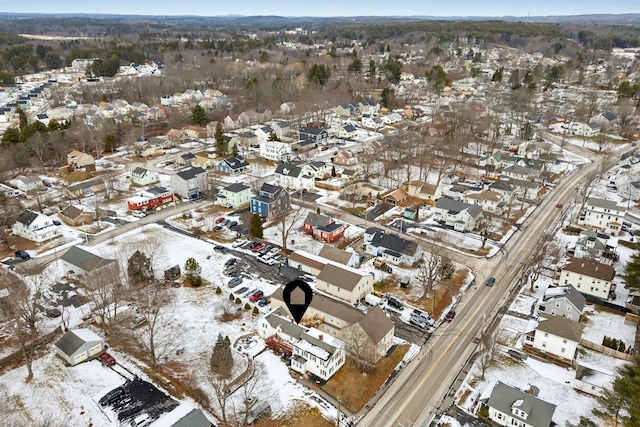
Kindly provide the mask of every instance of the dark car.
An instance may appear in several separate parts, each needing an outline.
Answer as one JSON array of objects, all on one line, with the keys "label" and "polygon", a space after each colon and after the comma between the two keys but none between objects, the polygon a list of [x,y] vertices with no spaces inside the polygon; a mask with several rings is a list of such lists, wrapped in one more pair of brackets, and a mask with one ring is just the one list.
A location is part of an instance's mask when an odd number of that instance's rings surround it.
[{"label": "dark car", "polygon": [[225,247],[220,245],[216,245],[215,247],[214,245],[214,250],[220,252],[224,253],[228,252],[229,249]]},{"label": "dark car", "polygon": [[263,291],[259,290],[256,290],[250,297],[250,301],[255,302],[256,302],[263,298],[264,296],[264,295]]},{"label": "dark car", "polygon": [[393,270],[392,267],[385,263],[386,264],[382,264],[380,267],[381,270],[387,273],[392,273]]},{"label": "dark car", "polygon": [[111,366],[115,365],[116,361],[115,358],[108,353],[104,352],[98,358],[103,365],[107,366]]},{"label": "dark car", "polygon": [[264,307],[265,306],[270,302],[270,298],[265,296],[266,297],[262,297],[259,301],[258,304],[260,307]]},{"label": "dark car", "polygon": [[28,252],[21,250],[19,250],[15,252],[15,256],[22,259],[27,260],[31,258]]},{"label": "dark car", "polygon": [[56,220],[54,220],[52,221],[54,225],[59,226],[61,226],[62,225],[60,221]]},{"label": "dark car", "polygon": [[261,244],[262,243],[256,242],[251,242],[249,246],[250,249],[252,250],[257,246]]},{"label": "dark car", "polygon": [[227,267],[234,265],[237,261],[237,259],[235,258],[230,258],[225,262],[224,266]]},{"label": "dark car", "polygon": [[228,228],[230,228],[234,227],[238,225],[238,222],[236,221],[230,221],[227,225]]},{"label": "dark car", "polygon": [[398,310],[402,310],[404,309],[404,305],[399,301],[396,299],[392,297],[390,298],[389,298],[387,302],[388,306],[390,306]]},{"label": "dark car", "polygon": [[445,321],[450,322],[455,318],[455,310],[451,309],[445,316]]},{"label": "dark car", "polygon": [[98,401],[101,406],[105,406],[112,402],[117,398],[124,393],[124,388],[122,387],[117,387],[109,392]]},{"label": "dark car", "polygon": [[485,285],[490,287],[494,285],[496,280],[494,277],[490,277],[487,281]]},{"label": "dark car", "polygon": [[228,282],[228,286],[232,288],[239,285],[243,282],[243,278],[241,277],[234,277]]},{"label": "dark car", "polygon": [[46,310],[46,312],[47,316],[53,318],[60,317],[62,313],[58,308],[50,308]]}]

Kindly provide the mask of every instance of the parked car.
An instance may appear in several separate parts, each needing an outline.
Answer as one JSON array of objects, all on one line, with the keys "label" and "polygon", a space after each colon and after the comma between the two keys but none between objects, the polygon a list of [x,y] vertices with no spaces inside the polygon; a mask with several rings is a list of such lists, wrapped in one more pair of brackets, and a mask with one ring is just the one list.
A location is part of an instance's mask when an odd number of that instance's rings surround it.
[{"label": "parked car", "polygon": [[235,241],[234,242],[232,245],[234,247],[239,247],[243,245],[248,242],[247,239],[239,239]]},{"label": "parked car", "polygon": [[224,217],[220,217],[215,220],[215,224],[219,224],[224,221],[225,221],[225,218]]},{"label": "parked car", "polygon": [[450,322],[455,318],[455,310],[451,309],[445,316],[445,321]]},{"label": "parked car", "polygon": [[402,310],[404,309],[404,305],[399,301],[396,299],[392,297],[387,300],[387,305],[398,310]]},{"label": "parked car", "polygon": [[229,251],[229,249],[223,246],[219,245],[215,245],[214,248],[214,250],[222,253],[225,253]]},{"label": "parked car", "polygon": [[230,220],[226,219],[224,220],[219,224],[224,227],[228,226],[228,225],[230,222]]},{"label": "parked car", "polygon": [[261,250],[267,245],[263,243],[259,243],[258,245],[253,248],[252,249],[253,252],[257,253]]},{"label": "parked car", "polygon": [[54,225],[59,226],[61,226],[62,225],[60,221],[56,220],[54,220],[52,221]]},{"label": "parked car", "polygon": [[238,222],[236,221],[230,221],[227,225],[228,228],[231,228],[238,225]]},{"label": "parked car", "polygon": [[250,301],[255,302],[256,302],[263,298],[264,296],[264,295],[263,291],[259,290],[256,290],[250,297]]},{"label": "parked car", "polygon": [[270,303],[270,297],[264,296],[259,300],[258,305],[261,307],[263,307]]},{"label": "parked car", "polygon": [[122,387],[117,387],[109,392],[98,401],[101,406],[105,406],[112,402],[117,398],[124,393],[124,388]]},{"label": "parked car", "polygon": [[270,245],[266,245],[263,247],[258,251],[261,256],[263,256],[267,254],[273,247]]},{"label": "parked car", "polygon": [[235,258],[230,258],[225,262],[224,266],[227,267],[234,265],[237,261],[237,259]]},{"label": "parked car", "polygon": [[116,364],[116,362],[115,358],[108,353],[104,352],[98,358],[103,365],[106,366],[112,366]]},{"label": "parked car", "polygon": [[132,212],[132,216],[133,216],[137,218],[142,218],[146,217],[146,213],[140,210],[136,210]]},{"label": "parked car", "polygon": [[383,271],[387,273],[392,273],[393,270],[392,267],[385,263],[379,268]]},{"label": "parked car", "polygon": [[256,247],[260,245],[262,243],[256,242],[255,241],[250,243],[249,248],[252,250]]},{"label": "parked car", "polygon": [[421,317],[430,325],[434,325],[435,321],[429,314],[418,309],[414,309],[412,313],[412,316],[417,316]]},{"label": "parked car", "polygon": [[133,329],[134,329],[141,326],[142,325],[147,322],[147,319],[145,317],[141,316],[137,316],[131,321],[130,328]]},{"label": "parked car", "polygon": [[47,316],[53,318],[60,317],[62,313],[60,312],[62,311],[57,308],[53,307],[46,310],[46,312]]},{"label": "parked car", "polygon": [[276,247],[272,247],[272,248],[268,253],[267,255],[274,257],[280,252],[280,248]]},{"label": "parked car", "polygon": [[234,277],[228,282],[228,286],[232,288],[239,285],[243,282],[243,278],[241,277]]},{"label": "parked car", "polygon": [[494,277],[490,277],[487,281],[485,285],[490,287],[494,285],[496,280]]},{"label": "parked car", "polygon": [[15,256],[22,259],[27,260],[31,258],[28,252],[21,250],[19,250],[15,252]]},{"label": "parked car", "polygon": [[419,327],[423,329],[427,327],[427,323],[424,317],[412,314],[410,318],[410,323]]}]

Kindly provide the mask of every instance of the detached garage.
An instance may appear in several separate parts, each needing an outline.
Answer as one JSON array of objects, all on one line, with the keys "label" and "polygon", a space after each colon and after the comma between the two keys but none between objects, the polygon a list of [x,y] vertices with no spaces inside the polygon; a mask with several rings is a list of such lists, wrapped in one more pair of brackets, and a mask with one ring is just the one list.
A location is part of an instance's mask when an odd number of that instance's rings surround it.
[{"label": "detached garage", "polygon": [[105,342],[99,335],[88,329],[79,329],[69,331],[60,338],[55,344],[57,354],[61,357],[72,367],[77,364],[90,359],[98,355],[104,350]]}]

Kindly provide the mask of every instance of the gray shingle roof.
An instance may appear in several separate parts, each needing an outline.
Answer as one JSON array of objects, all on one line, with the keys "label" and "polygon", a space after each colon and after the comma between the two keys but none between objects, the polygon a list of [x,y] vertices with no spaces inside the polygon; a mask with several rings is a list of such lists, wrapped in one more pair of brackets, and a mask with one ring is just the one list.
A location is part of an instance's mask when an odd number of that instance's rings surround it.
[{"label": "gray shingle roof", "polygon": [[250,189],[250,187],[242,183],[234,183],[224,188],[225,191],[228,191],[233,193],[237,193]]},{"label": "gray shingle roof", "polygon": [[[490,396],[487,400],[486,404],[502,413],[507,414],[525,423],[534,427],[548,427],[552,424],[552,419],[556,406],[528,393],[502,383],[498,381],[494,386]],[[520,409],[527,411],[528,415],[526,419],[515,415],[512,411],[514,404]]]},{"label": "gray shingle roof", "polygon": [[185,180],[193,179],[195,177],[206,172],[203,168],[199,167],[195,167],[197,168],[193,168],[177,173],[178,174],[176,175]]},{"label": "gray shingle roof", "polygon": [[363,277],[364,276],[346,268],[342,268],[333,264],[327,264],[318,275],[317,279],[339,287],[348,291],[353,291]]},{"label": "gray shingle roof", "polygon": [[91,272],[104,266],[116,262],[112,259],[105,259],[100,257],[77,246],[72,246],[59,258],[87,272]]},{"label": "gray shingle roof", "polygon": [[584,326],[578,322],[563,317],[550,315],[550,316],[541,315],[536,330],[548,333],[577,342],[580,342]]},{"label": "gray shingle roof", "polygon": [[32,222],[36,220],[39,215],[39,214],[30,210],[25,210],[18,216],[17,221],[23,224],[28,227]]}]

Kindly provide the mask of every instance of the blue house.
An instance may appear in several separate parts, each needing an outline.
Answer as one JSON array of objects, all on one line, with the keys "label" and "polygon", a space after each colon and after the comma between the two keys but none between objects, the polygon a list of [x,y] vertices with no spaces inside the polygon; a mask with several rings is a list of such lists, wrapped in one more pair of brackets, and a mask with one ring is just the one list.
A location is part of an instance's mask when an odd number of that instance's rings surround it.
[{"label": "blue house", "polygon": [[221,161],[216,165],[217,169],[226,174],[233,176],[248,172],[250,169],[250,164],[241,156],[236,156],[234,157],[228,158]]},{"label": "blue house", "polygon": [[270,220],[278,216],[282,213],[290,209],[290,198],[289,194],[284,188],[266,183],[264,183],[259,191],[259,195],[252,197],[250,204],[250,210],[252,214],[258,214],[264,219]]}]

